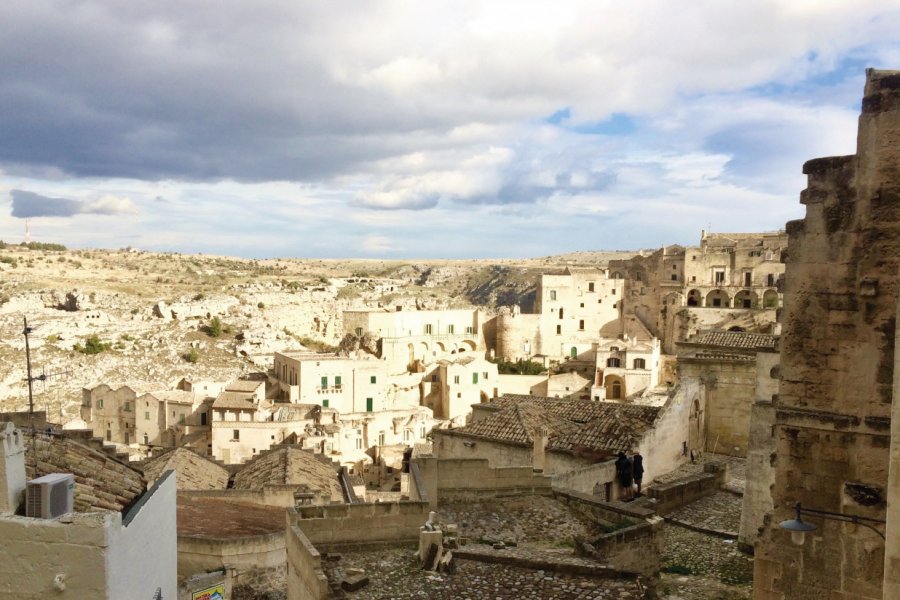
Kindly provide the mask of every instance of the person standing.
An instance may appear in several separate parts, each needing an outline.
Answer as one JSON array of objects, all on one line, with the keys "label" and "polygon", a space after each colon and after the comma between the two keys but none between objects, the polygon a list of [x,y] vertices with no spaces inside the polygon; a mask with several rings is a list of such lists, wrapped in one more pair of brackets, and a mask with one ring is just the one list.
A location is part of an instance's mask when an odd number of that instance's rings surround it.
[{"label": "person standing", "polygon": [[622,494],[621,499],[626,502],[633,501],[633,485],[632,464],[624,452],[619,452],[617,460],[615,461],[616,475],[622,490]]},{"label": "person standing", "polygon": [[643,458],[640,453],[639,449],[635,449],[631,458],[632,464],[632,470],[634,482],[636,486],[636,492],[635,497],[642,497],[642,480],[644,472],[643,462]]}]

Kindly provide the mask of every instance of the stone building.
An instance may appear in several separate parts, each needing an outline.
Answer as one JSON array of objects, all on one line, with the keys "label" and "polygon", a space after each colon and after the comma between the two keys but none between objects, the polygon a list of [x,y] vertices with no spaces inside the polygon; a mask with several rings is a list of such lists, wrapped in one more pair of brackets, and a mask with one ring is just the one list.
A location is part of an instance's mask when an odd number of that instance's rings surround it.
[{"label": "stone building", "polygon": [[659,384],[661,360],[659,340],[651,335],[644,325],[634,316],[624,317],[625,331],[619,338],[608,338],[594,344],[594,359],[595,377],[590,395],[596,400],[606,400],[621,401]]},{"label": "stone building", "polygon": [[[900,71],[871,71],[867,73],[855,155],[810,160],[802,168],[809,182],[800,199],[806,207],[805,219],[788,223],[779,393],[773,403],[774,421],[771,440],[774,460],[773,509],[755,546],[754,599],[884,599],[900,597],[900,483],[897,459],[900,453],[896,416],[900,405],[897,330],[900,257]],[[809,508],[888,521],[885,525],[873,524],[886,538],[866,527],[804,514],[803,518],[817,527],[800,546],[777,524],[795,516],[794,503]]]},{"label": "stone building", "polygon": [[688,443],[690,449],[739,456],[747,456],[750,429],[751,411],[756,399],[756,390],[773,380],[771,370],[760,372],[759,365],[768,363],[758,358],[761,352],[765,356],[776,352],[777,336],[756,333],[709,331],[698,335],[685,342],[680,342],[677,366],[679,379],[686,388],[696,389],[697,393],[692,402],[693,414],[697,415]]},{"label": "stone building", "polygon": [[[277,382],[282,391],[282,399],[293,403],[318,404],[326,408],[333,408],[341,412],[369,412],[386,410],[388,401],[387,392],[388,368],[386,362],[372,358],[354,358],[307,352],[276,352],[274,358],[274,371]],[[411,403],[419,404],[417,395],[411,399]]]},{"label": "stone building", "polygon": [[[8,423],[0,423],[0,491],[0,533],[5,557],[0,566],[0,596],[30,599],[53,597],[68,598],[176,598],[177,584],[176,519],[174,474],[169,472],[147,491],[139,473],[109,456],[72,441],[56,438],[28,437]],[[54,518],[21,517],[20,505],[24,500],[26,473],[31,477],[52,472],[74,474],[74,512]]]},{"label": "stone building", "polygon": [[423,404],[433,410],[435,418],[449,420],[464,421],[470,412],[473,404],[484,402],[499,394],[500,383],[497,365],[480,356],[468,355],[451,360],[443,359],[433,364],[425,373],[422,381],[423,393]]}]

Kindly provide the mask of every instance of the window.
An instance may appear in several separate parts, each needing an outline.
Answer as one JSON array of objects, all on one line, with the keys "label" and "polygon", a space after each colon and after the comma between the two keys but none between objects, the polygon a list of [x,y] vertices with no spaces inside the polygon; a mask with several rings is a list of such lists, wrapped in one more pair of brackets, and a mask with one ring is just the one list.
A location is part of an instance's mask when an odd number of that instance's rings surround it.
[{"label": "window", "polygon": [[459,375],[455,375],[454,378],[454,384],[459,384],[460,382],[460,377]]},{"label": "window", "polygon": [[143,444],[145,445],[149,445],[149,438],[147,433],[143,434]]},{"label": "window", "polygon": [[361,438],[357,438],[356,441],[356,448],[357,450],[361,450],[362,448],[362,440]]},{"label": "window", "polygon": [[674,265],[673,263],[672,268],[674,270],[678,269],[677,268],[677,265]]},{"label": "window", "polygon": [[234,428],[233,433],[232,441],[239,441],[240,439],[240,430]]},{"label": "window", "polygon": [[580,303],[580,308],[584,308],[585,304],[584,306],[584,303]]},{"label": "window", "polygon": [[327,376],[323,376],[322,378],[321,376],[321,388],[323,388],[323,389],[328,387],[328,378]]},{"label": "window", "polygon": [[644,369],[646,368],[645,363],[645,359],[640,358],[636,358],[635,360],[634,358],[634,369]]},{"label": "window", "polygon": [[557,299],[557,295],[556,290],[550,290],[549,296],[551,301],[555,301]]},{"label": "window", "polygon": [[366,399],[366,411],[368,412],[372,412],[373,410],[373,398],[369,397],[367,398]]},{"label": "window", "polygon": [[691,282],[696,282],[696,276],[691,276]]},{"label": "window", "polygon": [[208,423],[208,417],[207,413],[204,412],[200,414],[201,422],[201,426],[206,426]]},{"label": "window", "polygon": [[340,387],[342,382],[342,380],[341,376],[336,376],[334,381],[335,387]]},{"label": "window", "polygon": [[585,321],[583,320],[579,320],[579,330],[582,331],[585,329]]},{"label": "window", "polygon": [[473,326],[467,326],[466,329],[466,334],[474,334],[475,332],[475,330]]},{"label": "window", "polygon": [[357,327],[356,329],[355,327],[355,335],[358,337],[362,337],[363,333],[363,329],[361,327]]},{"label": "window", "polygon": [[477,384],[479,380],[479,377],[477,372],[473,372],[472,375],[472,382],[473,384]]},{"label": "window", "polygon": [[487,372],[483,372],[482,375],[484,380],[488,380],[489,376],[489,373]]},{"label": "window", "polygon": [[559,319],[563,319],[564,317],[564,312],[563,308],[560,308],[558,312],[558,317]]},{"label": "window", "polygon": [[717,297],[715,298],[713,298],[713,306],[716,307],[720,307],[722,302],[721,303],[721,298]]},{"label": "window", "polygon": [[179,415],[179,424],[180,424],[184,425],[185,423],[186,418],[184,414],[180,414],[182,415]]},{"label": "window", "polygon": [[327,399],[323,399],[322,402],[322,407],[324,408],[328,408],[329,406],[329,400]]},{"label": "window", "polygon": [[672,274],[671,276],[671,280],[673,281],[677,281],[678,277],[677,278],[677,274]]},{"label": "window", "polygon": [[744,285],[748,287],[752,285],[752,272],[748,271],[747,270],[744,274]]},{"label": "window", "polygon": [[380,446],[384,446],[385,444],[385,434],[382,430],[382,432],[379,432],[378,439],[378,445]]},{"label": "window", "polygon": [[775,275],[773,274],[769,274],[767,275],[766,284],[767,286],[771,287],[775,285]]},{"label": "window", "polygon": [[131,404],[129,401],[125,401],[124,404],[124,411],[127,412],[131,412]]},{"label": "window", "polygon": [[150,413],[149,411],[145,411],[144,416],[145,420],[150,420]]},{"label": "window", "polygon": [[561,325],[557,325],[556,328],[556,334],[559,335],[561,334]]},{"label": "window", "polygon": [[104,404],[103,403],[103,399],[98,399],[98,408],[100,408],[102,409]]},{"label": "window", "polygon": [[431,324],[426,324],[424,327],[424,333],[427,335],[431,335],[433,329]]},{"label": "window", "polygon": [[595,290],[595,283],[593,282],[589,282],[588,285],[588,292],[594,292]]},{"label": "window", "polygon": [[724,284],[725,280],[725,271],[722,269],[716,269],[714,272],[714,281],[716,285],[720,285]]},{"label": "window", "polygon": [[454,330],[455,326],[453,324],[449,324],[451,325],[448,325],[448,334],[454,334]]},{"label": "window", "polygon": [[612,294],[610,295],[616,295],[617,291],[615,288],[613,288],[610,293]]},{"label": "window", "polygon": [[608,358],[607,363],[607,367],[613,368],[617,368],[620,367],[620,360],[617,358]]},{"label": "window", "polygon": [[377,382],[377,376],[373,376],[375,375],[371,376],[370,377],[370,384],[376,384]]}]

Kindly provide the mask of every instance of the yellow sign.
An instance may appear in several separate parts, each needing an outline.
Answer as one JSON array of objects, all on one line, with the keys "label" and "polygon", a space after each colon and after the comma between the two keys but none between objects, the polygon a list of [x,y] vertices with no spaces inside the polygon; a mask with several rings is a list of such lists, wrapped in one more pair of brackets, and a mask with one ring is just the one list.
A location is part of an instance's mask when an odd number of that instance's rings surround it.
[{"label": "yellow sign", "polygon": [[214,586],[198,591],[192,593],[191,600],[225,600],[225,584],[221,583]]}]

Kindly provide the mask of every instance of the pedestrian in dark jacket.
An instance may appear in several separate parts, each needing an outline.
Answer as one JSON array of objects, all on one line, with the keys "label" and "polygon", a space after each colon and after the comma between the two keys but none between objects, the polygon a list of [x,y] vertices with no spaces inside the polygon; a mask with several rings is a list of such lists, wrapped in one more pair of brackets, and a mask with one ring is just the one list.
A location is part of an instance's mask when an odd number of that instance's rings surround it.
[{"label": "pedestrian in dark jacket", "polygon": [[624,452],[620,452],[616,461],[615,460],[616,475],[622,490],[621,498],[625,501],[629,501],[633,500],[633,485],[632,464]]},{"label": "pedestrian in dark jacket", "polygon": [[642,489],[642,480],[644,472],[643,462],[643,458],[639,450],[635,449],[632,458],[632,470],[634,482],[636,486],[636,497],[640,497]]}]

